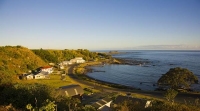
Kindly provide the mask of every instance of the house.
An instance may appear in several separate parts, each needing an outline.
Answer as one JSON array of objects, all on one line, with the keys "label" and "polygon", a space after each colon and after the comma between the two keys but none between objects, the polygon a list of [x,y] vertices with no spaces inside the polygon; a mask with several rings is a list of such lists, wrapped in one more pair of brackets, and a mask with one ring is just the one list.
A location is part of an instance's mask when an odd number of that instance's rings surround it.
[{"label": "house", "polygon": [[76,63],[84,63],[86,61],[81,57],[76,57],[75,60],[76,58]]},{"label": "house", "polygon": [[86,61],[81,57],[77,57],[75,58],[70,60],[71,63],[84,63]]},{"label": "house", "polygon": [[49,66],[46,66],[38,68],[40,69],[40,72],[44,71],[42,72],[48,72],[48,74],[52,73],[53,71],[53,67]]},{"label": "house", "polygon": [[101,111],[110,111],[111,109],[110,108],[112,101],[112,100],[108,98],[104,98],[100,100],[92,104],[92,105],[96,110]]},{"label": "house", "polygon": [[71,85],[59,87],[58,92],[60,95],[70,97],[75,97],[81,99],[82,99],[82,94],[83,96],[84,92],[81,86],[79,85],[75,85],[73,84]]},{"label": "house", "polygon": [[76,63],[85,63],[85,60],[81,57],[77,57],[73,59],[72,59],[69,61],[64,61],[58,65],[70,65]]},{"label": "house", "polygon": [[64,61],[63,60],[62,65],[71,65],[73,63],[69,61]]},{"label": "house", "polygon": [[61,69],[64,69],[64,66],[63,65],[59,65],[60,70]]},{"label": "house", "polygon": [[56,64],[54,63],[49,63],[50,66],[54,66]]},{"label": "house", "polygon": [[114,102],[113,100],[113,105],[121,104],[123,102],[127,100],[131,100],[133,103],[137,102],[144,108],[150,107],[151,105],[151,101],[149,100],[142,99],[130,97],[131,96],[125,96],[119,95],[115,100]]},{"label": "house", "polygon": [[32,74],[29,74],[25,75],[25,76],[27,80],[34,79],[34,75]]},{"label": "house", "polygon": [[49,79],[50,77],[49,78],[49,73],[44,71],[40,72],[34,75],[34,78],[37,79]]}]

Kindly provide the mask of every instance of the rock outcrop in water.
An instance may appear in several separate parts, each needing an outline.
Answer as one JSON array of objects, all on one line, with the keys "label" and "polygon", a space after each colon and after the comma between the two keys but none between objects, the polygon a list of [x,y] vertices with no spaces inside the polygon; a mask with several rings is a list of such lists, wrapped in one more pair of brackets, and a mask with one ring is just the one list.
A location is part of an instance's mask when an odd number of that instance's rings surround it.
[{"label": "rock outcrop in water", "polygon": [[117,64],[130,65],[135,65],[144,66],[148,66],[150,65],[146,65],[150,63],[149,61],[144,59],[145,60],[138,60],[132,59],[128,59],[114,58],[118,61],[120,61],[118,63],[114,62],[113,64]]}]

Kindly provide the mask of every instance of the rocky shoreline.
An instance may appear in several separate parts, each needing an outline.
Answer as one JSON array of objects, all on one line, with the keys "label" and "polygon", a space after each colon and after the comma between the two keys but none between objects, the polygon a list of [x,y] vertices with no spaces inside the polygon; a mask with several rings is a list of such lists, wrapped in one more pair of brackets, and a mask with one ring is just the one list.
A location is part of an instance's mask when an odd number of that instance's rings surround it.
[{"label": "rocky shoreline", "polygon": [[120,62],[114,62],[111,64],[115,64],[128,65],[144,65],[152,63],[148,60],[146,59],[137,60],[133,59],[127,59],[129,58],[124,59],[120,58],[116,58],[114,59]]}]

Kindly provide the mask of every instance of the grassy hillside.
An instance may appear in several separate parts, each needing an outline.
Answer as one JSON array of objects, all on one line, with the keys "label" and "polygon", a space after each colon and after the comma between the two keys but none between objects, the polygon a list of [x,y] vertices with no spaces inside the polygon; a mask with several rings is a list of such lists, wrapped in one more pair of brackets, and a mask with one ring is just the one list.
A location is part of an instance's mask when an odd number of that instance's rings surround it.
[{"label": "grassy hillside", "polygon": [[47,65],[41,58],[36,55],[30,50],[27,48],[20,46],[5,46],[1,47],[0,48],[0,74],[8,74],[10,75],[15,74],[19,74],[27,72],[28,70],[32,70],[41,66]]},{"label": "grassy hillside", "polygon": [[110,56],[101,53],[91,52],[90,51],[85,49],[71,50],[46,50],[40,49],[34,50],[30,50],[27,48],[20,46],[1,46],[0,49],[0,74],[8,74],[12,75],[15,74],[19,74],[27,72],[28,70],[32,70],[45,65],[50,62],[57,63],[58,63],[65,60],[69,60],[76,57],[82,57],[87,61],[94,60],[98,60],[102,58],[110,58]]},{"label": "grassy hillside", "polygon": [[35,54],[41,57],[44,61],[49,62],[58,63],[62,61],[69,60],[76,57],[82,57],[87,61],[94,60],[98,60],[102,57],[104,58],[108,58],[112,56],[110,56],[105,54],[93,52],[90,52],[90,51],[86,49],[70,50],[64,49],[66,50],[46,50],[41,49],[37,50],[32,50]]}]

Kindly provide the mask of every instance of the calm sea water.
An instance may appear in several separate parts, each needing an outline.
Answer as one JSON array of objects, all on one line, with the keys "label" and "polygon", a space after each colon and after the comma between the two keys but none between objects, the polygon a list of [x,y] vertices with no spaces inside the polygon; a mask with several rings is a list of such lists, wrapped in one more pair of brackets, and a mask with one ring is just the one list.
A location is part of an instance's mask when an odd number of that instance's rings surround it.
[{"label": "calm sea water", "polygon": [[[128,53],[113,55],[113,57],[128,59],[133,60],[145,61],[140,65],[108,65],[92,67],[95,70],[102,71],[106,71],[104,72],[98,72],[88,73],[87,75],[91,77],[96,79],[114,83],[125,85],[133,87],[142,89],[143,90],[153,90],[158,87],[153,85],[154,84],[155,84],[160,77],[167,72],[170,68],[179,67],[186,68],[193,72],[194,74],[198,76],[198,77],[200,81],[200,51],[124,51]],[[193,85],[193,89],[200,91],[200,86],[199,84],[197,85]],[[147,61],[150,63],[145,63]]]}]

